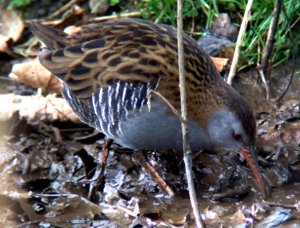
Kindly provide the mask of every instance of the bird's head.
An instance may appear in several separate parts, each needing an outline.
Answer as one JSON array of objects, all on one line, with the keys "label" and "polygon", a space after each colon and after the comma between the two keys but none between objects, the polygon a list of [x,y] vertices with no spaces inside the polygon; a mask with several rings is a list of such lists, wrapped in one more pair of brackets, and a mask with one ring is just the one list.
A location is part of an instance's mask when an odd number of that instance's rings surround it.
[{"label": "bird's head", "polygon": [[216,111],[209,116],[208,123],[208,132],[211,139],[215,146],[227,148],[233,151],[238,151],[242,148],[247,148],[253,146],[255,137],[253,134],[255,134],[255,124],[253,116],[248,115],[248,119],[247,124],[252,126],[244,126],[242,121],[238,118],[235,113],[226,109],[222,109],[217,111]]},{"label": "bird's head", "polygon": [[257,184],[262,191],[265,197],[268,195],[268,188],[261,174],[254,151],[254,147],[256,131],[256,126],[254,117],[252,112],[250,108],[246,102],[242,99],[237,103],[235,99],[234,105],[229,103],[226,107],[219,109],[211,114],[209,118],[207,127],[209,136],[215,147],[220,147],[228,149],[231,151],[239,153],[244,157],[252,171],[257,183]]}]

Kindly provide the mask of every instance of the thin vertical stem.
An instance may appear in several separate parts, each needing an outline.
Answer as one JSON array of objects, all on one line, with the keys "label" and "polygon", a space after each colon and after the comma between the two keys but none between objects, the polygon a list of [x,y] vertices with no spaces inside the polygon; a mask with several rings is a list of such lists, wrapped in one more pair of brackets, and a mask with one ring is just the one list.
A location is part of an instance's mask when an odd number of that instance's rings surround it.
[{"label": "thin vertical stem", "polygon": [[244,36],[249,19],[250,13],[251,7],[252,9],[253,0],[249,0],[247,3],[242,22],[239,32],[236,44],[233,58],[229,74],[227,79],[227,83],[231,85],[232,83],[232,81],[235,75],[239,57],[240,49],[241,46],[243,41]]},{"label": "thin vertical stem", "polygon": [[271,21],[265,46],[263,51],[261,63],[261,66],[260,66],[262,70],[267,77],[268,79],[267,70],[269,61],[273,48],[275,36],[281,10],[282,6],[282,0],[277,0],[274,7],[272,20]]},{"label": "thin vertical stem", "polygon": [[177,27],[178,49],[178,56],[179,78],[180,97],[181,103],[181,114],[183,121],[181,122],[182,132],[183,147],[184,157],[185,169],[187,180],[190,199],[197,227],[200,228],[204,227],[203,223],[198,206],[197,199],[192,176],[192,170],[191,172],[192,167],[191,150],[188,141],[188,131],[187,116],[186,93],[185,78],[184,57],[183,36],[182,7],[182,0],[177,0]]}]

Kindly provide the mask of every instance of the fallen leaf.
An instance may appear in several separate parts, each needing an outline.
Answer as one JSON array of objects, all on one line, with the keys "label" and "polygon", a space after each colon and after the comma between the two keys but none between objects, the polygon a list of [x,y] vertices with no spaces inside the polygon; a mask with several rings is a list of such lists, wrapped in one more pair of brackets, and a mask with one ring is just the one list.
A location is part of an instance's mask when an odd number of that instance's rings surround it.
[{"label": "fallen leaf", "polygon": [[23,33],[25,27],[24,22],[21,16],[22,15],[15,12],[16,11],[4,10],[2,13],[2,18],[3,26],[1,30],[1,33],[7,36],[12,38],[14,42],[17,42],[19,40]]},{"label": "fallen leaf", "polygon": [[55,121],[71,121],[76,123],[80,122],[78,117],[72,110],[64,98],[59,98],[52,94],[45,97],[43,96],[24,96],[12,94],[0,94],[0,121],[7,121],[12,117],[14,113],[18,112],[20,117],[20,118],[24,118],[31,122],[40,121],[52,122]]},{"label": "fallen leaf", "polygon": [[6,53],[10,55],[14,55],[13,54],[11,50],[12,42],[12,38],[5,35],[0,34],[0,52]]},{"label": "fallen leaf", "polygon": [[214,64],[218,71],[219,72],[223,71],[223,70],[228,64],[229,59],[226,58],[214,57],[211,56],[210,58],[211,58]]},{"label": "fallen leaf", "polygon": [[44,90],[45,91],[50,91],[59,94],[62,86],[61,83],[53,74],[43,67],[37,59],[33,61],[22,63],[14,64],[14,65],[11,72],[9,76],[13,81],[20,82],[30,86],[33,88],[40,88]]}]

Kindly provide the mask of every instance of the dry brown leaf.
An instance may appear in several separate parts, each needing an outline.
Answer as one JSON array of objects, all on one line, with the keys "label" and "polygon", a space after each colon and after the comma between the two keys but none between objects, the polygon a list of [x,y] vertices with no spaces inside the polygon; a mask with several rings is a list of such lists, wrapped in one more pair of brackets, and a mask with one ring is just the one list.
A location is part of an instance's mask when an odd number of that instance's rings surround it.
[{"label": "dry brown leaf", "polygon": [[59,98],[52,94],[45,97],[43,96],[24,96],[12,94],[0,94],[0,121],[7,121],[12,117],[15,112],[18,112],[21,117],[33,122],[38,121],[54,122],[52,121],[70,121],[78,123],[79,119],[67,103],[64,98]]},{"label": "dry brown leaf", "polygon": [[18,41],[22,35],[25,27],[24,22],[20,14],[16,13],[15,11],[5,10],[2,12],[2,16],[3,26],[1,30],[1,33],[7,36],[12,38],[14,42]]},{"label": "dry brown leaf", "polygon": [[40,88],[44,90],[45,91],[50,91],[59,94],[62,86],[60,81],[51,73],[41,65],[37,59],[33,61],[22,63],[14,64],[12,71],[9,75],[10,78],[14,81],[23,83],[30,86],[34,88]]},{"label": "dry brown leaf", "polygon": [[12,55],[11,46],[12,42],[12,38],[4,35],[0,34],[0,52],[6,53],[10,55]]},{"label": "dry brown leaf", "polygon": [[212,57],[211,55],[210,59],[211,58],[216,68],[217,68],[218,72],[221,72],[227,65],[229,60],[226,58]]}]

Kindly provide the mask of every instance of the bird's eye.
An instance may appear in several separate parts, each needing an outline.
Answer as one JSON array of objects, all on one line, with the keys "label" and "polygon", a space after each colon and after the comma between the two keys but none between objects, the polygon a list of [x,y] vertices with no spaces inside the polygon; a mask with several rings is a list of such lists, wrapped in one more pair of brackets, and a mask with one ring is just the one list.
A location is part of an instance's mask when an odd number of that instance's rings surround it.
[{"label": "bird's eye", "polygon": [[233,134],[233,138],[238,141],[242,141],[243,139],[243,138],[240,132],[238,132],[234,131]]}]

